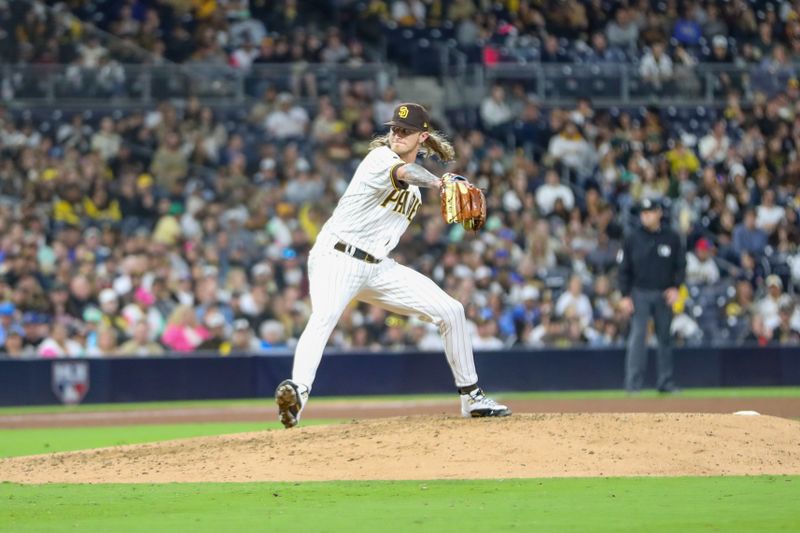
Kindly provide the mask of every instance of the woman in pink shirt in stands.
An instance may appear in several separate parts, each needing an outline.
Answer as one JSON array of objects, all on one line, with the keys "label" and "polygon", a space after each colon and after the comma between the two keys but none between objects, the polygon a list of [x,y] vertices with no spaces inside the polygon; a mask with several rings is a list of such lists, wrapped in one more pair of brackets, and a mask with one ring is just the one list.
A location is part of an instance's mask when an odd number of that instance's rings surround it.
[{"label": "woman in pink shirt in stands", "polygon": [[188,306],[177,306],[169,317],[167,325],[161,337],[161,342],[168,350],[176,352],[191,352],[199,345],[210,336],[208,331],[204,327],[198,323],[193,309]]}]

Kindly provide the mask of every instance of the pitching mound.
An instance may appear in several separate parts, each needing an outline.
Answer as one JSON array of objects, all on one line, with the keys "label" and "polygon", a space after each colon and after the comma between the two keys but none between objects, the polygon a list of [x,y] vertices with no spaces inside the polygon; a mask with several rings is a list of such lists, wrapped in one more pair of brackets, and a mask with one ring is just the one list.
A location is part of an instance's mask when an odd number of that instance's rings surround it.
[{"label": "pitching mound", "polygon": [[230,482],[259,481],[449,479],[585,476],[642,476],[800,474],[800,423],[769,416],[744,416],[709,414],[629,414],[524,414],[502,419],[464,419],[440,416],[404,417],[358,421],[342,424],[209,437],[0,460],[0,480],[30,483],[61,482]]}]

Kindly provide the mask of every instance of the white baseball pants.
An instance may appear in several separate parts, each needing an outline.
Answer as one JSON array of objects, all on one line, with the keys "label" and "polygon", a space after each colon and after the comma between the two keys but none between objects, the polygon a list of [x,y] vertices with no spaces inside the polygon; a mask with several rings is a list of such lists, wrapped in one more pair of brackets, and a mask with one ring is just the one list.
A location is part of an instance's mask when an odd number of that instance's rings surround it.
[{"label": "white baseball pants", "polygon": [[333,249],[335,241],[321,235],[310,254],[308,268],[312,313],[295,349],[292,380],[311,389],[326,344],[345,308],[354,299],[376,305],[392,312],[408,316],[415,315],[436,325],[442,335],[445,353],[457,387],[473,386],[478,380],[463,305],[450,296],[428,277],[388,258],[376,264],[371,264]]}]

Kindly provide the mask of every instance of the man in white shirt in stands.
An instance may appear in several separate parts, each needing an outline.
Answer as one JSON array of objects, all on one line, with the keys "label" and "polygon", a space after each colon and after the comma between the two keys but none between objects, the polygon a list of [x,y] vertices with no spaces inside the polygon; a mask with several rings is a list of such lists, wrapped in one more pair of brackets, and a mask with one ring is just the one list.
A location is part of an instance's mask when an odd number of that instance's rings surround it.
[{"label": "man in white shirt in stands", "polygon": [[726,121],[720,120],[714,124],[712,131],[700,139],[698,145],[700,158],[706,163],[713,165],[721,163],[726,159],[730,145],[730,139],[726,133]]},{"label": "man in white shirt in stands", "polygon": [[492,87],[489,95],[482,101],[480,108],[480,116],[483,123],[486,128],[493,129],[509,124],[513,118],[511,109],[506,99],[505,89],[500,85],[496,85]]},{"label": "man in white shirt in stands", "polygon": [[783,292],[783,283],[780,277],[772,273],[766,278],[765,282],[767,293],[764,297],[756,302],[755,307],[756,312],[763,317],[763,324],[768,331],[775,329],[780,323],[780,317],[779,312],[782,307],[790,305],[793,303],[791,296]]},{"label": "man in white shirt in stands", "polygon": [[713,248],[709,240],[705,238],[701,238],[695,243],[694,252],[687,252],[686,257],[686,282],[690,285],[708,285],[716,283],[720,277],[719,269],[712,255]]},{"label": "man in white shirt in stands", "polygon": [[571,210],[574,205],[574,195],[571,189],[567,186],[561,183],[558,174],[555,170],[551,169],[547,171],[545,178],[545,183],[538,188],[536,192],[536,203],[541,215],[549,215],[553,210],[556,200],[561,199],[567,211]]},{"label": "man in white shirt in stands", "polygon": [[485,308],[480,311],[476,321],[476,329],[472,337],[473,350],[501,350],[504,346],[503,342],[497,335],[497,327],[496,318],[491,309]]},{"label": "man in white shirt in stands", "polygon": [[665,44],[659,41],[653,43],[650,49],[645,54],[640,62],[639,71],[640,75],[647,86],[654,92],[660,94],[666,87],[673,77],[673,66],[671,58],[665,52]]},{"label": "man in white shirt in stands", "polygon": [[583,293],[582,282],[580,276],[574,275],[569,280],[568,290],[561,294],[556,303],[555,311],[558,316],[577,317],[580,321],[582,326],[585,328],[592,322],[593,314],[591,303],[588,297]]},{"label": "man in white shirt in stands", "polygon": [[767,189],[763,191],[761,204],[757,206],[756,213],[756,227],[764,231],[768,234],[773,233],[778,224],[784,220],[785,216],[785,209],[775,203],[775,192],[771,189]]},{"label": "man in white shirt in stands", "polygon": [[304,108],[294,104],[292,94],[284,92],[279,94],[277,98],[278,107],[267,115],[265,122],[265,128],[270,137],[279,140],[297,139],[306,135],[310,121],[308,114]]},{"label": "man in white shirt in stands", "polygon": [[595,150],[586,139],[578,125],[573,120],[567,120],[560,132],[552,137],[548,145],[547,155],[553,160],[558,162],[575,173],[579,177],[589,175],[597,159]]}]

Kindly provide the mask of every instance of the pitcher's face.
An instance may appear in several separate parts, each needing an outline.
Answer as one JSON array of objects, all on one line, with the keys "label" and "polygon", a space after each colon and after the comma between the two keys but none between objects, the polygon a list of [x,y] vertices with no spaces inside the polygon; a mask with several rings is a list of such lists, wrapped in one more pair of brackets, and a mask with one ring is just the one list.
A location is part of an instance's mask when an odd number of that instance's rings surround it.
[{"label": "pitcher's face", "polygon": [[390,130],[390,138],[389,136],[390,148],[396,153],[402,157],[412,152],[415,154],[419,149],[426,138],[428,134],[425,132],[409,130],[409,129],[397,126],[392,126]]}]

